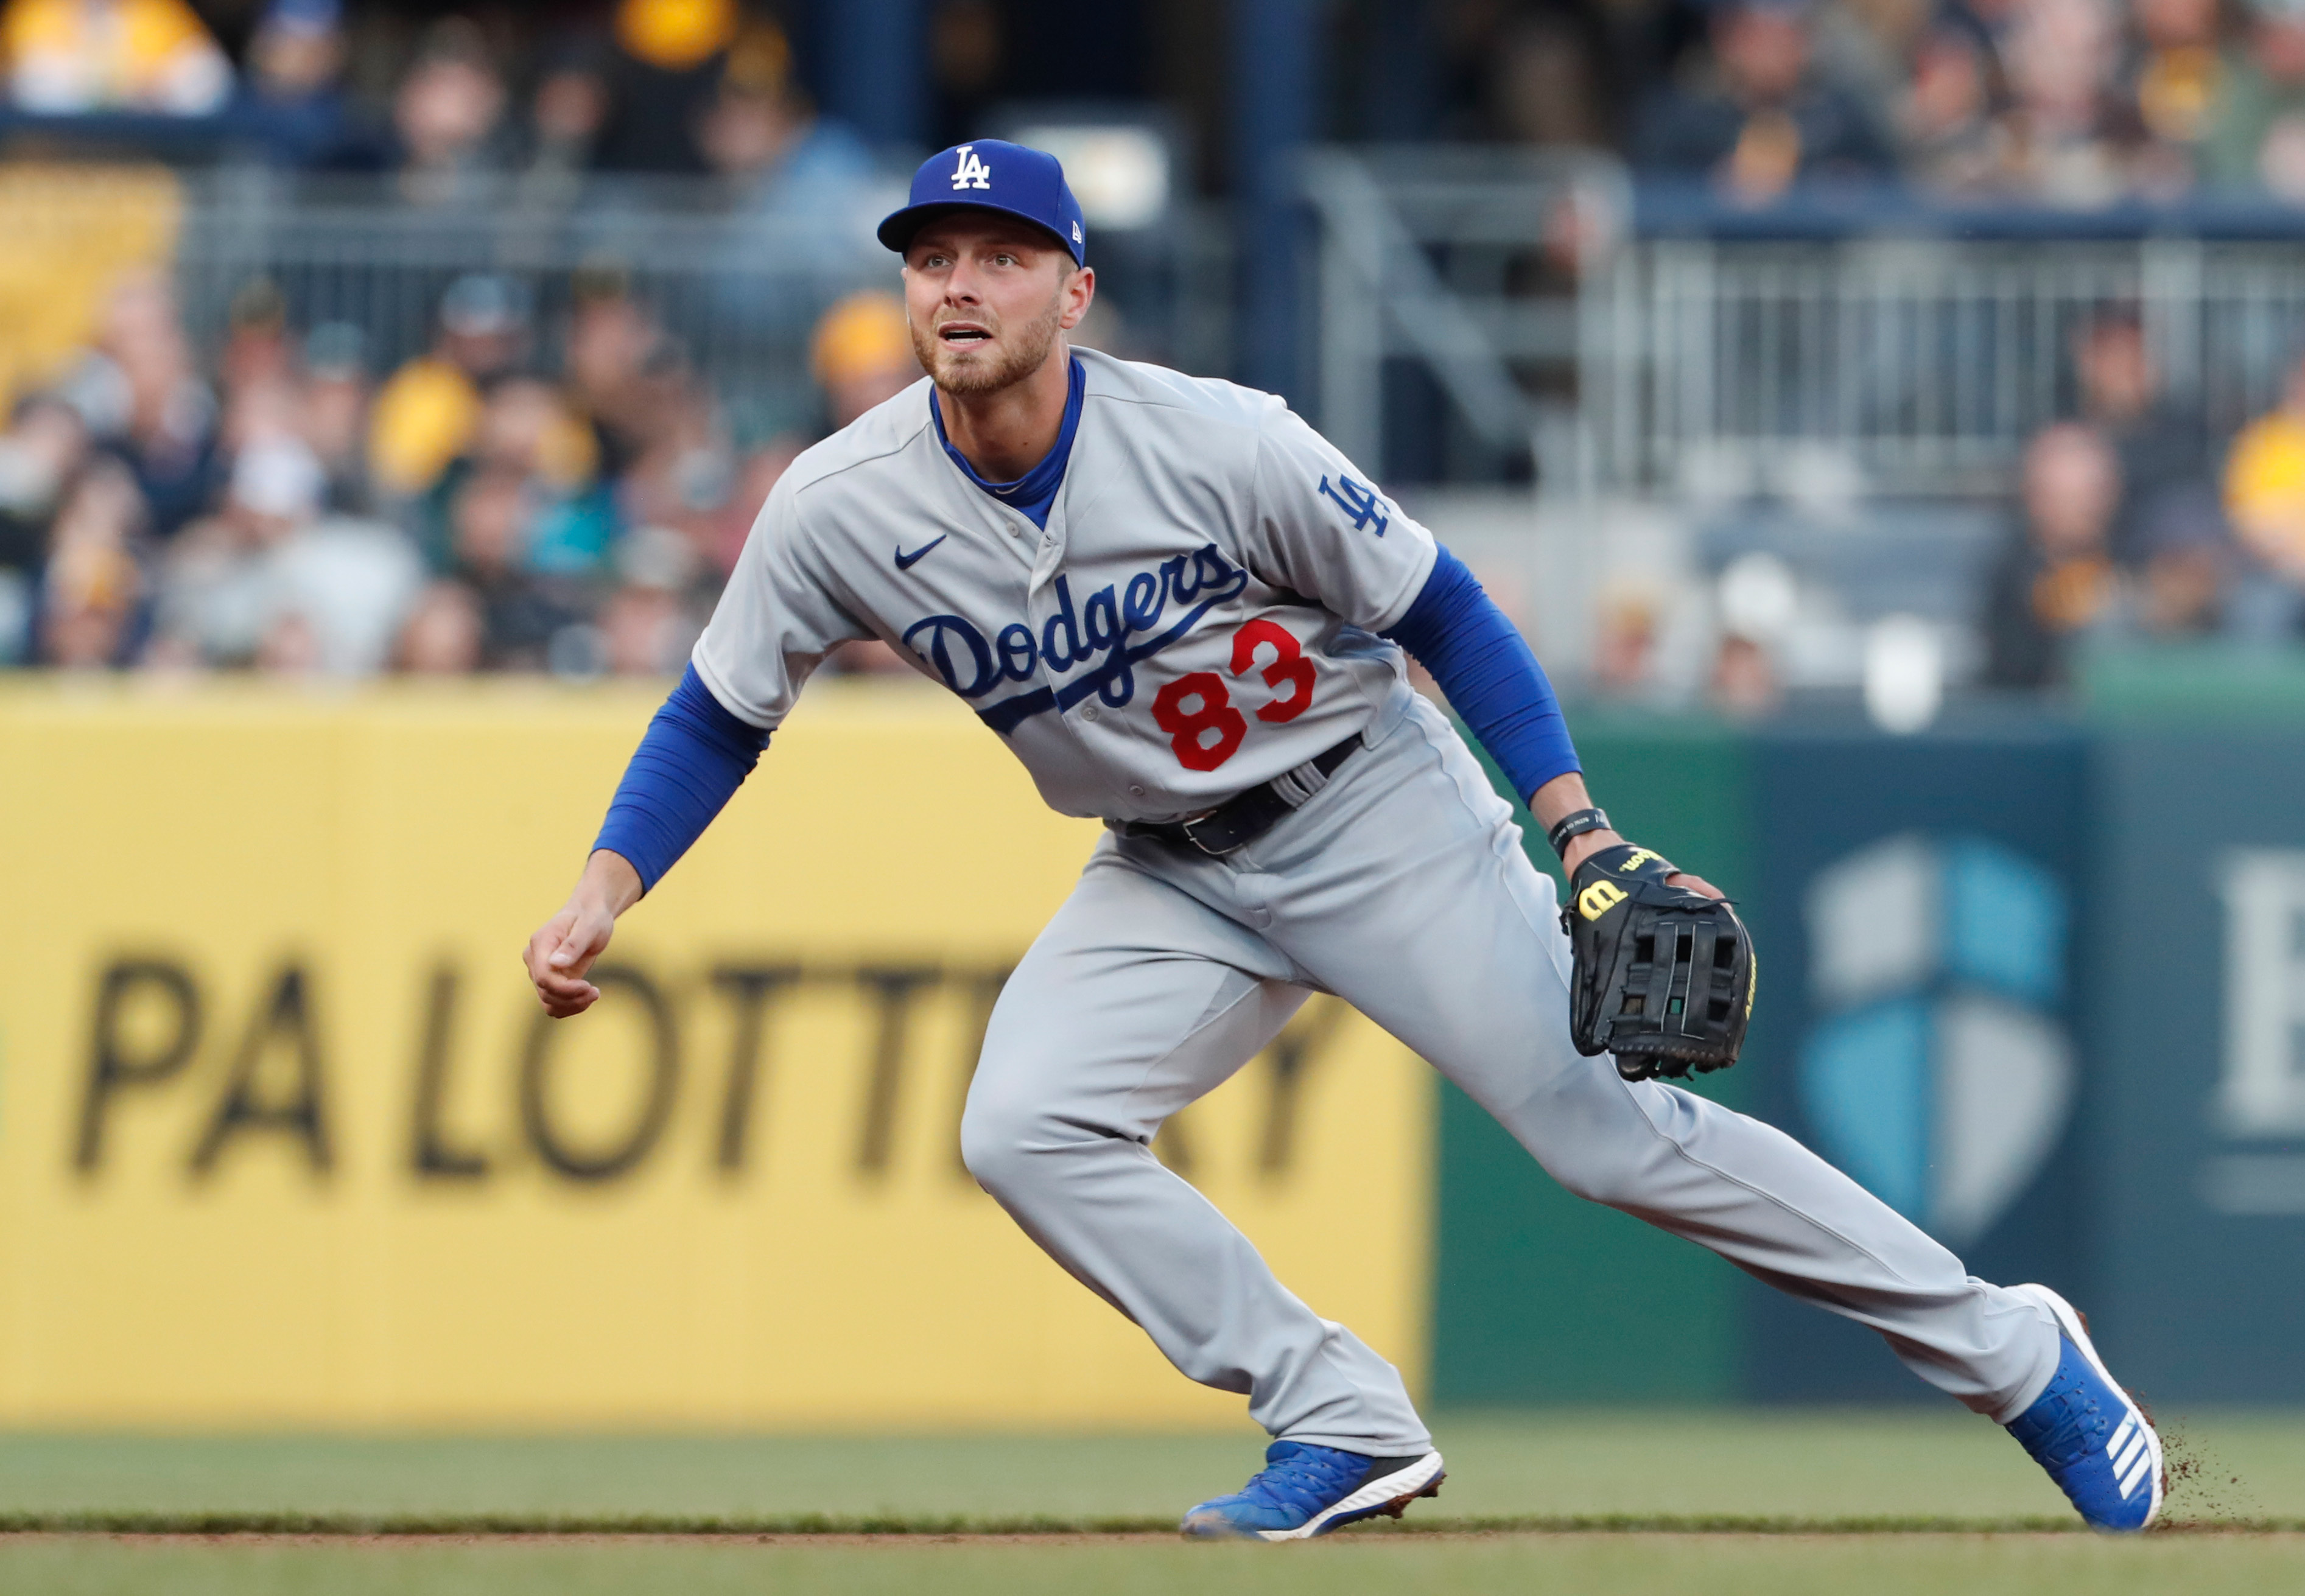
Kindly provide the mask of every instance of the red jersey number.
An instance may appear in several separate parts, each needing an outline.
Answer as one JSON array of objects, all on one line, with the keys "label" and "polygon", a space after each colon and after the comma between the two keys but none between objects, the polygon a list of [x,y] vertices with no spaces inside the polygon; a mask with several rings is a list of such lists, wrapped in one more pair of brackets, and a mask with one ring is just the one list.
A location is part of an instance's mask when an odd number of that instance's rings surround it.
[{"label": "red jersey number", "polygon": [[1272,724],[1284,724],[1298,717],[1309,705],[1314,684],[1314,670],[1312,662],[1303,658],[1299,642],[1292,634],[1274,622],[1262,617],[1249,621],[1234,636],[1230,667],[1236,677],[1244,675],[1254,666],[1258,647],[1272,647],[1275,661],[1261,673],[1265,684],[1278,691],[1285,683],[1294,690],[1286,697],[1278,697],[1256,711],[1257,719]]},{"label": "red jersey number", "polygon": [[[1152,712],[1159,729],[1170,734],[1173,750],[1184,768],[1203,772],[1217,769],[1236,753],[1247,730],[1246,720],[1232,704],[1224,681],[1212,671],[1190,673],[1165,685],[1155,697]],[[1232,638],[1230,673],[1238,678],[1256,668],[1259,649],[1270,649],[1272,661],[1259,672],[1264,683],[1278,695],[1255,712],[1259,720],[1276,725],[1293,721],[1309,706],[1314,685],[1314,665],[1303,657],[1300,642],[1278,623],[1261,617],[1246,623]]]},{"label": "red jersey number", "polygon": [[1154,699],[1153,714],[1160,729],[1171,734],[1172,748],[1184,768],[1204,772],[1215,769],[1228,760],[1238,749],[1246,731],[1246,721],[1231,705],[1223,681],[1212,672],[1190,673],[1165,685]]}]

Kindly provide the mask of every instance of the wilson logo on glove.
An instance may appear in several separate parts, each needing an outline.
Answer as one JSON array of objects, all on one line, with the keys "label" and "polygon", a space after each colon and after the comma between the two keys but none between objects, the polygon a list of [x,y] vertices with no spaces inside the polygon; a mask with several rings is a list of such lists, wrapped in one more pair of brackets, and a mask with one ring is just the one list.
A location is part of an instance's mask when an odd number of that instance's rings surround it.
[{"label": "wilson logo on glove", "polygon": [[1610,910],[1626,900],[1628,896],[1624,890],[1607,881],[1598,881],[1586,887],[1578,895],[1577,901],[1579,911],[1586,921],[1596,921]]},{"label": "wilson logo on glove", "polygon": [[1571,1015],[1572,1042],[1586,1056],[1612,1052],[1625,1080],[1723,1069],[1736,1062],[1748,1027],[1754,989],[1755,962],[1749,936],[1728,902],[1666,883],[1676,869],[1654,853],[1621,844],[1599,850],[1579,866],[1570,883],[1575,911],[1562,910],[1562,929],[1570,937],[1574,964]]}]

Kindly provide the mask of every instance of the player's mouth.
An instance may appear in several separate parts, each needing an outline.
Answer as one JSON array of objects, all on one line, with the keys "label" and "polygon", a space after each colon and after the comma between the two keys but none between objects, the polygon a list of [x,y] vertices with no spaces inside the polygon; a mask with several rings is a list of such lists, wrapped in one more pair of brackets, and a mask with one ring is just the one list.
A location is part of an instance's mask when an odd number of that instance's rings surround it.
[{"label": "player's mouth", "polygon": [[990,331],[980,325],[969,322],[951,322],[939,328],[937,336],[949,346],[966,347],[991,341],[992,336]]}]

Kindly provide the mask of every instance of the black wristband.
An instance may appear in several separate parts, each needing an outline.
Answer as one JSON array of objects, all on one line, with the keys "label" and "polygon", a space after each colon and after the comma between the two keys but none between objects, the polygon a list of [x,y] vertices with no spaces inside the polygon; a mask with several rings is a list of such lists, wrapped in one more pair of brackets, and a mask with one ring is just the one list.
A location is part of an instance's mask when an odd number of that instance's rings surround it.
[{"label": "black wristband", "polygon": [[1594,831],[1610,828],[1611,824],[1605,812],[1599,809],[1590,807],[1572,811],[1561,819],[1547,831],[1547,841],[1557,855],[1564,858],[1567,846],[1576,837]]}]

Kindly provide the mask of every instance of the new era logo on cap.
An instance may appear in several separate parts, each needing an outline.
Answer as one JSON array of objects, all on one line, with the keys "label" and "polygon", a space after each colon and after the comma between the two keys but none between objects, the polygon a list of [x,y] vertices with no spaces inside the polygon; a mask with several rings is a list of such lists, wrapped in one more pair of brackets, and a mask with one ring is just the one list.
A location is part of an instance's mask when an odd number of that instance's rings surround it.
[{"label": "new era logo on cap", "polygon": [[931,216],[964,208],[1001,212],[1029,222],[1047,231],[1079,264],[1084,260],[1084,221],[1056,157],[1049,153],[1001,140],[980,140],[953,147],[928,159],[915,172],[906,206],[885,218],[876,234],[886,247],[900,252],[908,248],[914,233]]}]

